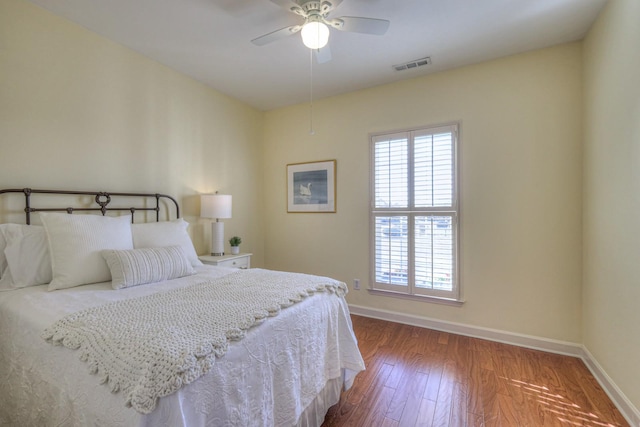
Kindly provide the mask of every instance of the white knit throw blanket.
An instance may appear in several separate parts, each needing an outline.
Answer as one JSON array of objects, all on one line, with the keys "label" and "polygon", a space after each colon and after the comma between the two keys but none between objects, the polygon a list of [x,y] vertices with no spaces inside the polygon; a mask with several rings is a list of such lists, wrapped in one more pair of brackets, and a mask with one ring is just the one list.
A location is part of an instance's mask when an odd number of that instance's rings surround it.
[{"label": "white knit throw blanket", "polygon": [[112,303],[80,311],[62,318],[44,331],[43,338],[57,345],[80,350],[80,359],[89,363],[91,373],[100,375],[102,383],[108,383],[113,393],[120,391],[126,396],[126,405],[143,414],[150,413],[155,408],[158,398],[173,393],[201,376],[211,369],[216,358],[225,355],[229,341],[242,339],[248,329],[270,316],[276,316],[280,310],[302,300],[316,292],[330,292],[342,297],[348,291],[344,283],[324,277],[256,269],[238,271],[219,278],[170,291]]}]

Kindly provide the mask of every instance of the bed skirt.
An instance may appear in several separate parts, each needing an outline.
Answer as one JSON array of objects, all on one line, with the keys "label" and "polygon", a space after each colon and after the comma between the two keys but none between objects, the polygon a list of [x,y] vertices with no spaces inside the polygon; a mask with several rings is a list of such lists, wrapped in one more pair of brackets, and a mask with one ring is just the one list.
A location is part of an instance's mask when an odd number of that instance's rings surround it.
[{"label": "bed skirt", "polygon": [[339,402],[342,390],[349,389],[352,383],[356,373],[343,369],[343,377],[333,379],[328,381],[324,388],[316,397],[300,416],[296,427],[317,427],[321,426],[330,407],[331,407]]}]

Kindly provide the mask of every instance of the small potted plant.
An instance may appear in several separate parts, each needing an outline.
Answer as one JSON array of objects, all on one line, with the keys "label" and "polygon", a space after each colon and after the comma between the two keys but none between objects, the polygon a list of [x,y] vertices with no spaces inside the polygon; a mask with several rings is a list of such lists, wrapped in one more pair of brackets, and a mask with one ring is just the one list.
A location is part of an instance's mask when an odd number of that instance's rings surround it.
[{"label": "small potted plant", "polygon": [[233,236],[233,237],[229,239],[229,241],[231,248],[231,253],[234,254],[239,254],[240,250],[239,246],[242,242],[241,238],[237,236]]}]

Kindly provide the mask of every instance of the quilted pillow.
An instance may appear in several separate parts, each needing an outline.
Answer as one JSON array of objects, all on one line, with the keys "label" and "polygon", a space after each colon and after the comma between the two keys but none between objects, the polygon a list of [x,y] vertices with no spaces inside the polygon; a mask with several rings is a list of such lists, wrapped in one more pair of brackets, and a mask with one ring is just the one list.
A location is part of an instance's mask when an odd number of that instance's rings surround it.
[{"label": "quilted pillow", "polygon": [[108,265],[111,272],[113,289],[118,289],[177,278],[196,273],[180,246],[170,246],[168,247],[135,249],[131,250],[105,250],[101,252]]},{"label": "quilted pillow", "polygon": [[111,277],[108,265],[102,256],[101,251],[107,249],[133,249],[130,220],[129,216],[112,217],[95,215],[56,213],[39,213],[47,234],[53,275],[53,279],[49,285],[49,290],[63,289],[93,283],[110,281]]},{"label": "quilted pillow", "polygon": [[187,230],[189,224],[181,218],[176,220],[162,222],[134,224],[132,226],[133,243],[135,249],[146,248],[172,246],[176,245],[181,246],[186,256],[194,267],[203,265],[199,260],[190,237]]}]

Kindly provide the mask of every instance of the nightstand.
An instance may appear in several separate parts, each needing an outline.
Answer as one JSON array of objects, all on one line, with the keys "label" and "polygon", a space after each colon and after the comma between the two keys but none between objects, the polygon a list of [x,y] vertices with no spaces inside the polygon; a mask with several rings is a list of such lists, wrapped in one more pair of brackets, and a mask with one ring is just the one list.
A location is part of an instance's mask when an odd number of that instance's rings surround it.
[{"label": "nightstand", "polygon": [[250,259],[252,255],[251,253],[241,253],[236,255],[228,254],[220,256],[215,256],[207,255],[199,256],[199,260],[205,264],[234,268],[242,269],[246,269],[250,268]]}]

